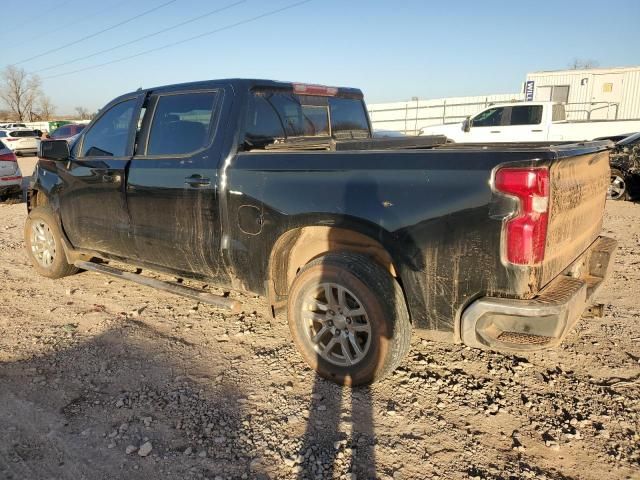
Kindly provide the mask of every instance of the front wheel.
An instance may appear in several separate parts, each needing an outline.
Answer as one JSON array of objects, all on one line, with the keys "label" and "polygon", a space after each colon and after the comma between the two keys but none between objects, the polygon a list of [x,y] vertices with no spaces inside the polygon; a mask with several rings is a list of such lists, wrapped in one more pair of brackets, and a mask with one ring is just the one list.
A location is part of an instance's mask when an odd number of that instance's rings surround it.
[{"label": "front wheel", "polygon": [[397,282],[389,273],[363,255],[347,253],[332,253],[317,259],[304,266],[295,279],[290,290],[288,306],[288,322],[295,344],[307,363],[322,376],[339,384],[358,385],[371,383],[386,376],[398,366],[409,349],[411,332],[411,325],[403,294]]},{"label": "front wheel", "polygon": [[27,254],[33,266],[40,275],[50,278],[61,278],[75,273],[80,270],[68,263],[63,249],[61,233],[54,215],[49,206],[41,206],[33,209],[29,214],[25,223],[24,237]]},{"label": "front wheel", "polygon": [[610,180],[610,184],[608,188],[607,197],[612,200],[627,200],[629,197],[627,186],[624,174],[620,170],[616,169],[611,169]]}]

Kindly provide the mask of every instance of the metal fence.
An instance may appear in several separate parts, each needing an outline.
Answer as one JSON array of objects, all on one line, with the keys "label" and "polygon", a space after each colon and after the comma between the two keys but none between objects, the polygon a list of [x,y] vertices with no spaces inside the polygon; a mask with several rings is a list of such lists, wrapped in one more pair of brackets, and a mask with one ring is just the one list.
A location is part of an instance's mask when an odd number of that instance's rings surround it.
[{"label": "metal fence", "polygon": [[[489,106],[520,102],[524,101],[519,99],[501,100],[487,100],[478,102],[448,103],[445,99],[442,103],[430,105],[419,105],[418,101],[413,105],[409,101],[403,107],[385,108],[370,108],[369,113],[374,129],[398,131],[407,135],[417,135],[422,127],[434,125],[459,122]],[[568,120],[592,120],[593,112],[605,113],[604,117],[598,119],[614,120],[618,119],[619,103],[607,102],[575,103],[564,103]],[[376,119],[377,114],[389,115],[394,118]],[[462,107],[464,114],[459,111],[454,114],[448,113],[455,109],[460,109]]]}]

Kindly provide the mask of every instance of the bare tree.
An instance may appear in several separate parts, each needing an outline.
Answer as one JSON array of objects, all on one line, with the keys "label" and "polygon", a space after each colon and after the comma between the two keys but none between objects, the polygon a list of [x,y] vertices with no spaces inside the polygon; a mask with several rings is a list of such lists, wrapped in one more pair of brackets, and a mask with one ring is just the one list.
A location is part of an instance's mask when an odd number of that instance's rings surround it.
[{"label": "bare tree", "polygon": [[91,118],[91,115],[88,109],[84,107],[80,106],[79,107],[75,107],[75,110],[80,120],[87,120]]},{"label": "bare tree", "polygon": [[591,59],[580,59],[576,58],[569,64],[569,68],[575,70],[580,70],[593,69],[599,67],[599,62],[595,60]]},{"label": "bare tree", "polygon": [[34,115],[34,111],[37,101],[41,94],[41,82],[38,76],[27,73],[24,69],[13,66],[7,66],[0,75],[0,99],[2,99],[15,119],[19,121],[23,121],[27,119],[32,119]]},{"label": "bare tree", "polygon": [[39,101],[38,105],[39,115],[43,120],[50,120],[53,116],[55,112],[55,107],[49,97],[43,94],[42,94]]}]

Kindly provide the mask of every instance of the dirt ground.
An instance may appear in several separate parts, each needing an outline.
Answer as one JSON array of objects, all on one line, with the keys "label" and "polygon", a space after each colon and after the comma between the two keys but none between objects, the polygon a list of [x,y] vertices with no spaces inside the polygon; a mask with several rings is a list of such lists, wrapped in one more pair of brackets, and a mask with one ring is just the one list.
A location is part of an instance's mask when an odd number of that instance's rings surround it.
[{"label": "dirt ground", "polygon": [[456,345],[442,345],[414,337],[410,355],[391,377],[366,389],[346,390],[317,378],[292,347],[285,319],[271,320],[261,299],[231,294],[243,302],[245,312],[232,316],[189,300],[89,272],[55,281],[36,276],[23,251],[22,228],[26,214],[25,204],[0,205],[0,479],[229,479],[382,478],[386,479],[459,478],[639,479],[640,469],[640,205],[624,202],[608,204],[604,232],[620,240],[615,269],[599,298],[605,305],[604,318],[582,320],[560,348],[547,352],[514,356],[483,352]]}]

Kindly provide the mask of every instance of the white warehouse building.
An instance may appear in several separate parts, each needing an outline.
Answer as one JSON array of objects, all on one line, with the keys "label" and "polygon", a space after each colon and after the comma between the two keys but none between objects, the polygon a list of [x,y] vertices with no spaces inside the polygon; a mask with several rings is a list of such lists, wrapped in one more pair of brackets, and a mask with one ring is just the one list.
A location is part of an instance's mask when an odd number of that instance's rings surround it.
[{"label": "white warehouse building", "polygon": [[620,68],[553,71],[536,72],[528,74],[525,84],[525,100],[544,101],[556,101],[565,103],[569,120],[626,119],[640,119],[640,67]]},{"label": "white warehouse building", "polygon": [[468,116],[472,116],[490,105],[520,101],[555,101],[565,103],[568,120],[597,120],[640,119],[640,66],[630,67],[576,70],[547,71],[528,73],[520,93],[501,94],[467,97],[455,97],[427,100],[413,99],[409,101],[374,104],[370,104],[368,108],[374,129],[380,131],[396,131],[411,135],[416,134],[425,126],[459,122]]}]

